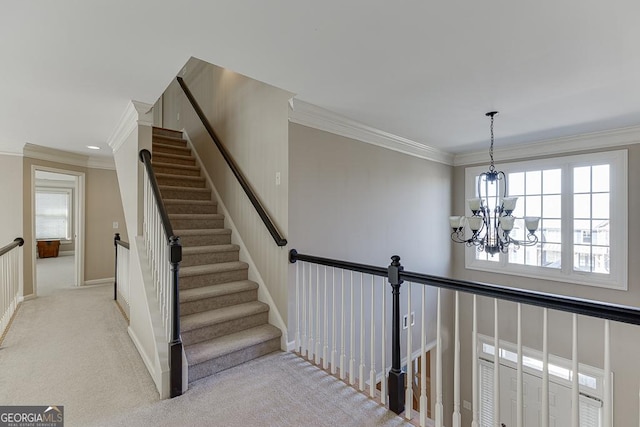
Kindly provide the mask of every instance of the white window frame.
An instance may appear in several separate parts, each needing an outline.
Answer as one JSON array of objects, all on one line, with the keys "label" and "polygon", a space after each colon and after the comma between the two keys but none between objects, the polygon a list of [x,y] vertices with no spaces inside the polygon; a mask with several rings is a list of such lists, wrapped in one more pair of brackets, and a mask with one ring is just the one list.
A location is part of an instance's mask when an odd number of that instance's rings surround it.
[{"label": "white window frame", "polygon": [[[465,253],[465,267],[469,269],[584,285],[623,290],[628,289],[628,172],[628,151],[619,150],[507,163],[497,165],[496,169],[504,171],[506,175],[510,173],[554,169],[562,169],[562,204],[561,208],[562,240],[562,268],[558,269],[509,263],[507,254],[495,255],[500,257],[498,262],[476,259],[476,247],[467,247]],[[573,260],[573,175],[572,171],[574,167],[610,164],[610,219],[611,223],[610,242],[610,274],[574,271]],[[465,168],[465,199],[476,197],[475,177],[487,170],[486,165]],[[471,213],[467,205],[465,214],[470,217]]]},{"label": "white window frame", "polygon": [[[73,223],[74,219],[73,210],[73,189],[69,188],[40,187],[39,187],[36,187],[35,198],[37,198],[37,193],[64,194],[68,195],[67,202],[67,207],[68,217],[66,235],[64,238],[60,238],[60,242],[70,242],[73,235]],[[41,238],[37,237],[37,220],[34,224],[34,231],[36,234],[36,240],[52,240],[55,238]],[[37,210],[37,206],[34,205],[35,218],[38,216]]]}]

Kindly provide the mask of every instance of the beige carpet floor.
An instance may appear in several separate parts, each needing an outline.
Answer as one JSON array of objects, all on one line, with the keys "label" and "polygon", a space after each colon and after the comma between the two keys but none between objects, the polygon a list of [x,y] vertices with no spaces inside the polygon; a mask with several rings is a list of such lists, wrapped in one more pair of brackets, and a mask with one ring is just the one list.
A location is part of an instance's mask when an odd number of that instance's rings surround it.
[{"label": "beige carpet floor", "polygon": [[62,256],[47,258],[36,258],[36,264],[37,292],[39,296],[51,295],[54,292],[60,289],[68,289],[73,287],[75,282],[75,257],[71,255],[60,255]]},{"label": "beige carpet floor", "polygon": [[112,287],[108,286],[95,286],[83,288],[58,289],[48,295],[23,303],[0,350],[0,405],[65,405],[65,426],[379,426],[399,426],[408,424],[347,385],[290,353],[274,353],[194,383],[185,395],[171,400],[159,400],[154,385],[126,331],[126,323],[111,298]]}]

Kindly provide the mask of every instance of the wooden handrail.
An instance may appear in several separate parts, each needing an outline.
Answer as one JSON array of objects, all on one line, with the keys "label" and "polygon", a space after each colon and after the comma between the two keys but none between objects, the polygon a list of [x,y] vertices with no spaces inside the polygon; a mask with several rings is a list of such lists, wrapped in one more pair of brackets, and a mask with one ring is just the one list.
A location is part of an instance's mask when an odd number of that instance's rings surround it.
[{"label": "wooden handrail", "polygon": [[[400,281],[406,281],[488,297],[536,306],[631,324],[640,325],[640,308],[566,296],[477,282],[458,280],[449,278],[406,271],[401,268],[398,273]],[[292,249],[289,254],[290,262],[302,261],[386,277],[387,268],[351,263],[343,261],[300,254],[296,250]]]},{"label": "wooden handrail", "polygon": [[183,90],[191,105],[201,121],[207,132],[213,141],[236,178],[269,232],[278,246],[283,246],[287,245],[287,241],[281,234],[269,216],[239,167],[233,158],[219,138],[193,95],[184,81],[182,77],[177,77],[177,81]]},{"label": "wooden handrail", "polygon": [[7,245],[1,248],[0,249],[0,256],[1,256],[7,253],[16,247],[21,246],[23,246],[24,242],[24,239],[20,237],[16,238],[14,241]]},{"label": "wooden handrail", "polygon": [[149,150],[143,148],[139,154],[141,162],[144,164],[150,183],[161,219],[167,241],[174,235],[171,223],[163,202],[158,184],[151,163],[151,154]]}]

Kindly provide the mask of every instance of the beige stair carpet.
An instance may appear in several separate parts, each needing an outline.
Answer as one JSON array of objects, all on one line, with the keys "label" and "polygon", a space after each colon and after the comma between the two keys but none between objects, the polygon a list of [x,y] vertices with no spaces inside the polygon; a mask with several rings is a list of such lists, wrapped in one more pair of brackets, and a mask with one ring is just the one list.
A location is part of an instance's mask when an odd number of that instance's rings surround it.
[{"label": "beige stair carpet", "polygon": [[180,132],[164,129],[153,128],[152,164],[175,235],[180,236],[183,247],[183,259],[180,270],[181,335],[189,365],[189,383],[280,349],[281,331],[268,323],[269,306],[257,300],[258,285],[248,279],[248,265],[239,260],[239,247],[231,243],[231,230],[224,229],[224,215],[217,213],[217,204],[212,197],[212,192],[202,174],[198,163]]}]

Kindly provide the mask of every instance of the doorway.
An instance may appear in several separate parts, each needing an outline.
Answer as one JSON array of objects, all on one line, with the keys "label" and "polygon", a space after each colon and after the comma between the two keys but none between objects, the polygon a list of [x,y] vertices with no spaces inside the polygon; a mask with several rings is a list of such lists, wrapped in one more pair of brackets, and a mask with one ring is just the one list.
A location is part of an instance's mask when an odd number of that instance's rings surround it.
[{"label": "doorway", "polygon": [[58,290],[82,285],[84,258],[84,172],[79,172],[32,165],[32,233],[36,241],[36,248],[33,252],[33,261],[34,295],[41,296],[50,295]]}]

